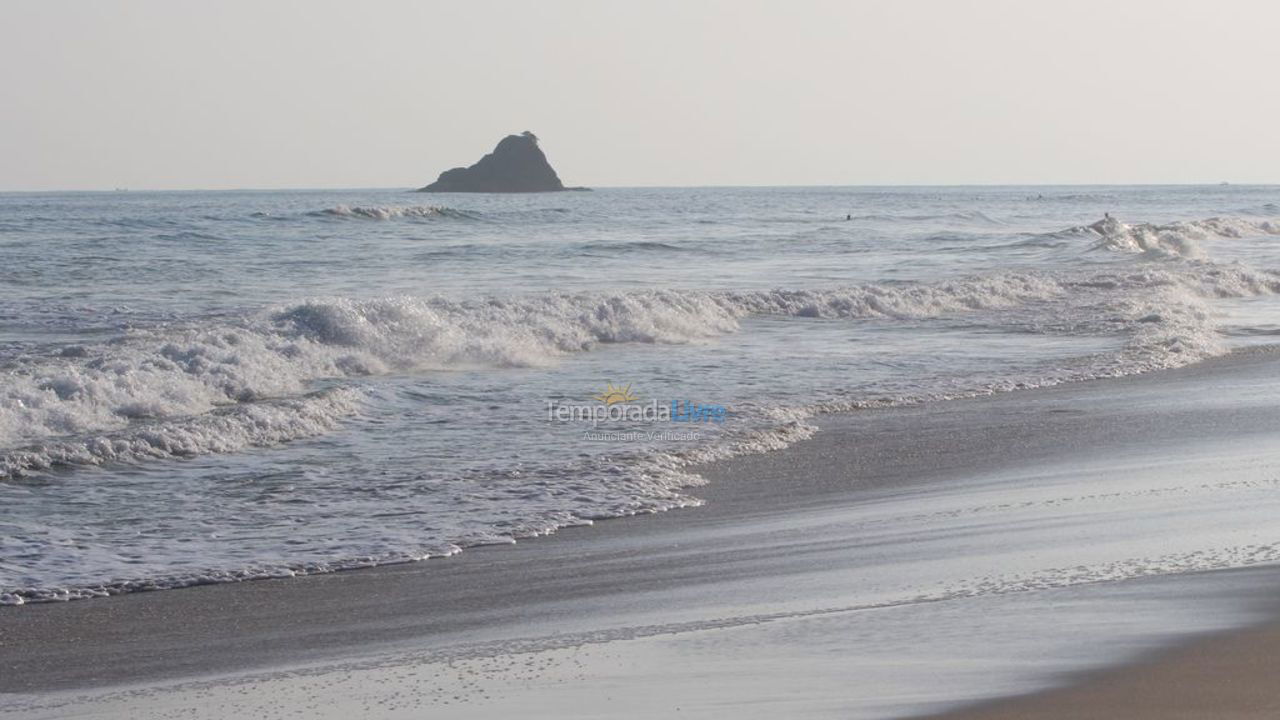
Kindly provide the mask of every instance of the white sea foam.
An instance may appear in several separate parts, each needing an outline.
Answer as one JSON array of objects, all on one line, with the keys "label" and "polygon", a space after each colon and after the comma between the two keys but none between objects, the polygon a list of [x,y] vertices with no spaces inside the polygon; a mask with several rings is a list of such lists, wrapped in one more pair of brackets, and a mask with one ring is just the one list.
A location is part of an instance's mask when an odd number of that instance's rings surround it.
[{"label": "white sea foam", "polygon": [[[1012,272],[936,283],[862,286],[826,290],[720,291],[643,291],[623,293],[544,294],[511,299],[454,300],[445,298],[319,299],[271,309],[233,325],[135,333],[108,344],[23,364],[9,374],[0,392],[0,475],[58,464],[218,452],[313,435],[354,411],[352,401],[302,399],[316,380],[467,367],[540,367],[603,343],[682,344],[735,332],[744,317],[765,315],[822,318],[929,318],[964,312],[1039,307],[1045,311],[1041,324],[1066,323],[1085,333],[1128,333],[1126,351],[1096,361],[1096,375],[1125,374],[1183,364],[1221,353],[1224,349],[1204,301],[1218,297],[1242,297],[1280,292],[1280,276],[1239,266],[1202,264],[1086,272]],[[293,398],[297,405],[265,402]]]},{"label": "white sea foam", "polygon": [[645,291],[626,293],[545,294],[509,300],[492,299],[461,301],[443,298],[317,299],[268,310],[234,325],[134,332],[106,345],[76,347],[75,352],[33,359],[14,368],[0,391],[0,448],[48,437],[124,430],[136,422],[194,416],[231,405],[301,395],[312,380],[461,367],[538,367],[568,353],[586,351],[601,343],[685,343],[736,331],[742,317],[760,314],[853,318],[876,317],[921,317],[1051,298],[1064,291],[1060,282],[1036,275],[1008,275],[927,286],[893,287],[870,286],[828,291],[761,291],[749,292]]},{"label": "white sea foam", "polygon": [[36,470],[46,470],[56,465],[93,465],[109,462],[131,462],[241,451],[249,447],[268,446],[326,433],[337,428],[341,420],[355,413],[359,406],[357,394],[349,390],[339,389],[293,399],[245,404],[192,417],[140,423],[118,432],[88,434],[78,437],[49,440],[0,454],[0,477],[17,476]]},{"label": "white sea foam", "polygon": [[443,206],[357,206],[339,205],[322,211],[318,214],[336,217],[377,220],[388,220],[402,218],[462,217],[466,214]]},{"label": "white sea foam", "polygon": [[1113,217],[1107,217],[1081,230],[1095,234],[1099,238],[1094,248],[1110,250],[1141,253],[1154,257],[1201,258],[1205,256],[1202,243],[1215,237],[1228,238],[1280,234],[1280,224],[1273,221],[1256,221],[1237,218],[1213,218],[1160,225],[1145,223],[1127,224]]}]

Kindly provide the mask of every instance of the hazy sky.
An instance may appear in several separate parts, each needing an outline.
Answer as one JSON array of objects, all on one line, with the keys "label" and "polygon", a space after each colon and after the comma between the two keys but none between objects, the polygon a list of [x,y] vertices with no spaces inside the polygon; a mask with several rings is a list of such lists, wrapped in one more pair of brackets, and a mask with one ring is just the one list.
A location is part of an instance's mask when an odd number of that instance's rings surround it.
[{"label": "hazy sky", "polygon": [[419,186],[449,167],[470,164],[508,133],[533,130],[566,184],[594,185],[1280,182],[1279,3],[1155,0],[750,2],[745,0],[272,2],[0,0],[0,190],[48,189]]}]

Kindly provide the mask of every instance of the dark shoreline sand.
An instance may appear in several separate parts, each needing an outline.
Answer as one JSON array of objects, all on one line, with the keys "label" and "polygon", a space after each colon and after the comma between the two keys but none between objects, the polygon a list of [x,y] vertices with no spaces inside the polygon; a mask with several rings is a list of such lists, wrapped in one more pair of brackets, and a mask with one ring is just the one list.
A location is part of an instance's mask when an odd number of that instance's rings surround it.
[{"label": "dark shoreline sand", "polygon": [[[218,585],[67,603],[0,608],[0,693],[20,693],[27,699],[55,692],[133,686],[359,659],[386,653],[569,635],[578,630],[602,633],[643,626],[667,636],[691,629],[752,625],[763,607],[781,617],[790,611],[785,593],[767,603],[737,589],[786,586],[800,569],[822,570],[843,538],[823,538],[821,547],[780,546],[778,539],[792,520],[920,487],[1043,463],[1122,455],[1139,446],[1147,452],[1180,452],[1197,442],[1254,438],[1272,445],[1280,432],[1280,406],[1275,401],[1280,352],[1247,352],[1176,371],[929,405],[824,417],[819,435],[778,453],[738,458],[701,469],[712,483],[693,492],[709,502],[702,508],[615,520],[509,546],[472,549],[450,559],[294,579]],[[1276,695],[1265,679],[1265,660],[1280,653],[1280,630],[1273,624],[1254,631],[1232,631],[1184,649],[1122,653],[1145,660],[1118,670],[1061,676],[1082,685],[982,706],[946,717],[1094,717],[1091,707],[1108,707],[1114,717],[1141,717],[1155,697],[1175,698],[1202,685],[1206,706],[1186,701],[1153,717],[1182,717],[1193,708],[1211,707],[1215,717],[1271,717]],[[724,621],[718,625],[681,603],[719,593]],[[1276,588],[1280,577],[1266,569],[1247,572],[1254,587]],[[1258,591],[1253,608],[1271,607],[1265,591]],[[1109,705],[1072,705],[1096,697]]]},{"label": "dark shoreline sand", "polygon": [[1058,720],[1070,718],[1123,718],[1131,720],[1269,720],[1280,716],[1280,688],[1276,684],[1275,663],[1280,654],[1280,622],[1224,633],[1162,650],[1124,666],[1080,674],[1068,685],[1025,696],[984,702],[968,708],[927,716],[927,720]]}]

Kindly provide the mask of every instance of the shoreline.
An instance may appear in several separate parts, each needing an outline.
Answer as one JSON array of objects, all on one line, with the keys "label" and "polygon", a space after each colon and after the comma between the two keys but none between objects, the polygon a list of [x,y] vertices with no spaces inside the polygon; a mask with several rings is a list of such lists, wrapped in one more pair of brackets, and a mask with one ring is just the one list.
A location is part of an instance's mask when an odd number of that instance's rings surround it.
[{"label": "shoreline", "polygon": [[[620,633],[604,645],[666,643],[643,638],[739,632],[734,629],[873,610],[874,604],[839,603],[849,578],[861,578],[876,568],[840,565],[870,547],[840,528],[853,512],[975,480],[973,492],[984,493],[986,478],[1056,463],[1155,457],[1197,440],[1196,458],[1212,455],[1214,443],[1280,433],[1280,410],[1268,401],[1280,352],[1253,349],[1177,370],[901,408],[892,408],[818,418],[823,431],[780,452],[739,457],[696,469],[710,481],[694,493],[708,502],[700,508],[616,519],[510,545],[472,548],[455,557],[306,577],[201,586],[64,603],[42,603],[0,610],[0,691],[40,703],[41,697],[130,686],[153,687],[194,678],[228,676],[407,652],[418,653],[418,664],[440,662],[420,654],[425,649],[472,648],[487,644],[515,653],[527,639]],[[1224,612],[1228,628],[1192,629],[1193,646],[1170,633],[1135,657],[1133,647],[1117,648],[1119,669],[1052,674],[1076,687],[1158,666],[1190,647],[1280,635],[1272,630],[1228,630],[1258,623],[1275,609],[1255,597],[1248,608]],[[1053,690],[970,709],[947,718],[1001,717],[1005,703],[1029,703],[1063,690]],[[1252,586],[1280,586],[1271,568],[1233,572]],[[1177,582],[1178,574],[1157,574],[1125,581],[1136,587]],[[1041,591],[1076,597],[1086,585],[1061,585],[1022,593],[1026,599]],[[831,599],[824,611],[812,598]],[[1225,576],[1200,583],[1234,582]],[[10,710],[0,694],[0,715]]]}]

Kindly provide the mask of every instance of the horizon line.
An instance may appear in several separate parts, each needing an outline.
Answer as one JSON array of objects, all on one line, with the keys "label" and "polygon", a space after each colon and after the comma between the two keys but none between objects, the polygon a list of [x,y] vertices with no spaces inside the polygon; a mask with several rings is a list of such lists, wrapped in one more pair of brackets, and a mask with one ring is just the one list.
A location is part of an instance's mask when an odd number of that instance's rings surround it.
[{"label": "horizon line", "polygon": [[[870,183],[848,184],[782,184],[778,185],[754,184],[643,185],[602,185],[582,186],[589,190],[670,189],[760,189],[779,188],[802,189],[834,188],[990,188],[1041,187],[1280,187],[1280,182],[1245,182],[1214,181],[1210,182],[1139,182],[1128,183],[1100,182],[1082,183],[1078,182],[986,183]],[[193,192],[286,192],[393,191],[411,193],[420,192],[419,187],[401,186],[369,186],[255,187],[250,186],[217,188],[199,187],[185,187],[179,188],[121,187],[105,189],[73,189],[61,188],[39,189],[0,189],[0,194],[80,193],[91,194]],[[422,193],[433,195],[534,195],[554,193],[563,191],[488,193]]]}]

